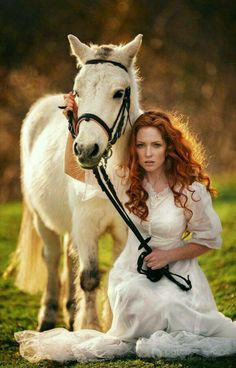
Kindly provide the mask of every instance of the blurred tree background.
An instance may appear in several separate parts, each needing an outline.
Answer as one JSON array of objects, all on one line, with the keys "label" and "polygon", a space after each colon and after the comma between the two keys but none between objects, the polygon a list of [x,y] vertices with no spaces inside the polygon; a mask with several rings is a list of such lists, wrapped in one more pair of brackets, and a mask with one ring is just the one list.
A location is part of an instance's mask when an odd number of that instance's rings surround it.
[{"label": "blurred tree background", "polygon": [[194,131],[198,133],[206,147],[210,160],[209,169],[213,174],[236,171],[235,155],[236,127],[236,67],[236,2],[228,0],[94,0],[0,0],[0,30],[1,34],[0,57],[0,100],[0,168],[1,202],[20,197],[20,184],[19,139],[21,123],[31,104],[38,98],[44,94],[59,92],[65,93],[71,89],[76,71],[74,58],[70,57],[69,46],[66,35],[71,33],[79,37],[84,42],[97,44],[128,42],[139,33],[144,33],[143,45],[138,58],[138,64],[143,81],[141,82],[142,96],[142,104],[143,108],[154,107],[177,111],[189,118]]}]

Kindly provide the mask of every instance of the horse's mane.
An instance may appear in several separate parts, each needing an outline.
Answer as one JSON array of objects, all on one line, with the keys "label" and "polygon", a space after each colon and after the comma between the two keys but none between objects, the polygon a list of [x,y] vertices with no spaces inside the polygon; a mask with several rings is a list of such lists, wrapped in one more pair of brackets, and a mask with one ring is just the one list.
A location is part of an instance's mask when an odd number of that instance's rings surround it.
[{"label": "horse's mane", "polygon": [[90,48],[95,51],[95,52],[100,50],[103,49],[108,49],[112,51],[116,50],[120,50],[124,45],[125,44],[121,43],[118,45],[110,44],[106,44],[98,45],[93,43],[89,43]]}]

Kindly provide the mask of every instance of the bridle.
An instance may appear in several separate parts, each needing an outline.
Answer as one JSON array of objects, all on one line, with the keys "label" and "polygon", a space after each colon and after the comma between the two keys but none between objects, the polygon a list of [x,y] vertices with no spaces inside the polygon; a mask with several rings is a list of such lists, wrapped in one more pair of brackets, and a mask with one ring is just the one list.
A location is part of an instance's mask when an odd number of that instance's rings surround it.
[{"label": "bridle", "polygon": [[[112,145],[114,145],[121,135],[125,133],[126,128],[128,121],[131,125],[129,113],[130,109],[130,94],[131,92],[130,87],[127,87],[124,92],[122,103],[116,118],[111,128],[107,125],[105,121],[95,114],[85,113],[79,116],[76,122],[74,122],[73,115],[74,114],[70,114],[69,119],[69,124],[68,128],[71,133],[73,138],[75,139],[79,132],[79,128],[82,121],[86,121],[88,122],[91,120],[95,122],[99,125],[103,127],[106,132],[108,136],[108,146],[105,152],[105,156],[107,151],[108,152]],[[127,68],[122,64],[118,62],[109,60],[93,59],[86,62],[85,65],[94,64],[104,63],[108,63],[112,64],[117,67],[120,67],[128,73]]]},{"label": "bridle", "polygon": [[[117,140],[125,131],[128,120],[130,122],[129,112],[130,108],[130,87],[127,87],[125,91],[122,103],[117,116],[111,128],[99,117],[94,114],[86,113],[79,116],[77,122],[73,125],[73,113],[69,111],[69,124],[68,128],[71,133],[74,140],[78,134],[79,128],[81,121],[90,121],[90,119],[94,121],[105,129],[108,135],[108,145],[97,167],[93,168],[93,172],[100,187],[105,193],[125,222],[135,235],[140,243],[138,250],[144,248],[144,251],[139,256],[137,263],[137,271],[141,274],[145,274],[148,279],[153,282],[159,281],[164,276],[165,276],[183,290],[188,292],[192,287],[191,282],[188,275],[187,279],[186,279],[180,275],[169,272],[169,264],[160,269],[153,270],[149,267],[143,268],[143,265],[145,256],[151,253],[152,249],[148,244],[152,237],[145,239],[140,232],[125,210],[121,202],[109,177],[106,172],[107,161],[112,153],[112,145],[116,143]],[[86,64],[110,63],[128,72],[127,68],[123,64],[113,61],[107,60],[96,59],[90,60],[85,63]],[[186,284],[186,286],[174,278],[174,276],[181,278]],[[125,111],[127,112],[126,123],[125,123]]]}]

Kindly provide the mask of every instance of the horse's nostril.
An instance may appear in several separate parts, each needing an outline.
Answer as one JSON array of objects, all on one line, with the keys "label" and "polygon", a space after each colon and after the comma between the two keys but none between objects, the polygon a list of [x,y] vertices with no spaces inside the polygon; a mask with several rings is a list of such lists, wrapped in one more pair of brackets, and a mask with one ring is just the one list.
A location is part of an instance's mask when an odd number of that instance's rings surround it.
[{"label": "horse's nostril", "polygon": [[75,142],[73,147],[75,155],[80,159],[78,160],[86,160],[87,158],[91,159],[97,156],[99,152],[99,145],[97,144],[92,144],[92,145],[88,147],[84,147],[84,145],[83,144],[79,144],[76,142]]},{"label": "horse's nostril", "polygon": [[97,155],[99,151],[99,147],[98,144],[94,144],[94,146],[93,150],[90,154],[90,157],[93,157]]},{"label": "horse's nostril", "polygon": [[78,143],[75,143],[74,146],[74,152],[76,156],[78,156],[80,152],[78,145]]}]

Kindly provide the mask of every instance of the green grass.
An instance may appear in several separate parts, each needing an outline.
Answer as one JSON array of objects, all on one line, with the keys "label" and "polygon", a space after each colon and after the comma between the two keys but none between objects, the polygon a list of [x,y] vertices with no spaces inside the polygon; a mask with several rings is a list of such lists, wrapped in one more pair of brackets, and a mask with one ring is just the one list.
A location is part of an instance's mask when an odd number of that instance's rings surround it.
[{"label": "green grass", "polygon": [[[224,243],[221,250],[209,252],[200,258],[200,263],[209,280],[217,304],[220,311],[231,318],[236,319],[236,232],[234,231],[236,222],[236,177],[216,179],[216,185],[220,192],[220,196],[214,201],[214,205],[222,221],[223,227],[223,237]],[[26,329],[35,329],[37,324],[37,315],[40,303],[40,295],[32,296],[22,293],[14,287],[14,279],[10,278],[6,280],[1,277],[0,282],[1,291],[0,298],[0,367],[33,367],[30,363],[21,358],[18,351],[18,345],[14,340],[13,335],[15,331]],[[76,363],[60,364],[52,362],[43,362],[32,365],[38,367],[60,367],[64,366],[71,367],[93,367],[97,368],[106,367],[119,368],[123,367],[136,368],[205,368],[210,367],[219,368],[224,367],[230,368],[235,366],[235,356],[213,359],[208,359],[197,356],[193,356],[180,360],[162,359],[158,360],[150,359],[138,359],[130,358],[105,362],[87,363],[80,364]],[[0,268],[1,276],[9,261],[10,254],[14,250],[20,223],[21,207],[19,203],[10,203],[0,206]],[[105,237],[100,251],[100,261],[103,272],[108,269],[111,263],[111,242],[109,237]],[[60,320],[58,326],[63,326],[62,318]]]}]

